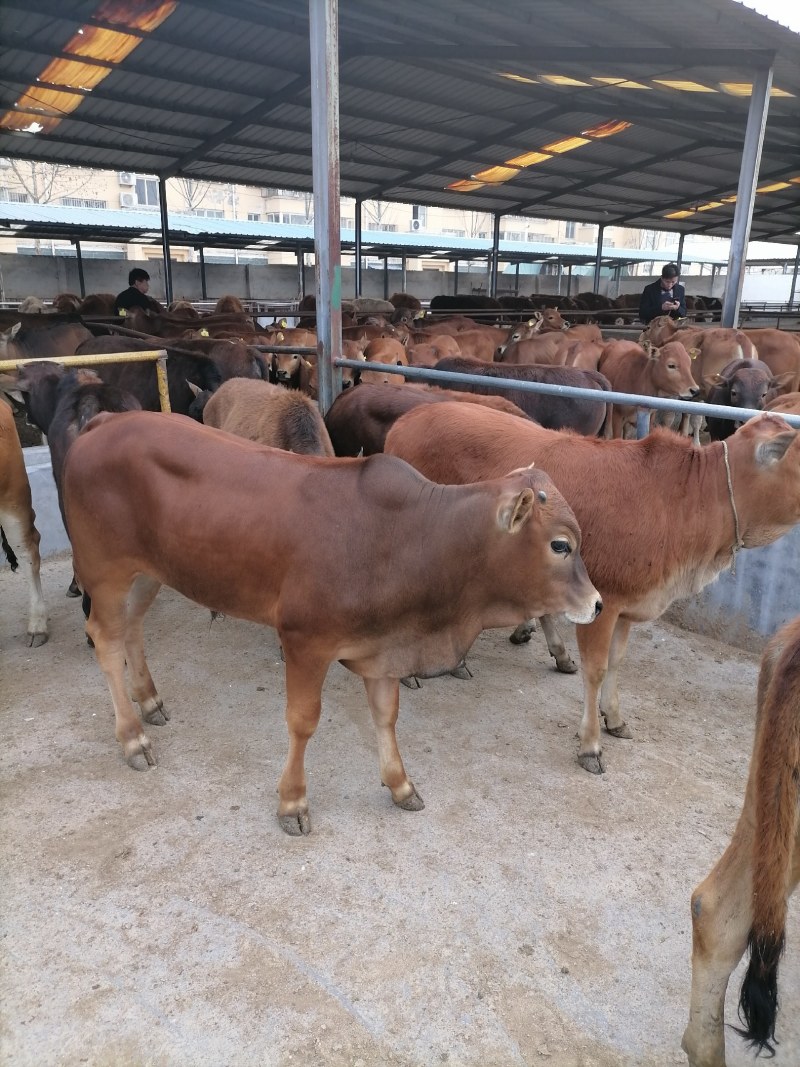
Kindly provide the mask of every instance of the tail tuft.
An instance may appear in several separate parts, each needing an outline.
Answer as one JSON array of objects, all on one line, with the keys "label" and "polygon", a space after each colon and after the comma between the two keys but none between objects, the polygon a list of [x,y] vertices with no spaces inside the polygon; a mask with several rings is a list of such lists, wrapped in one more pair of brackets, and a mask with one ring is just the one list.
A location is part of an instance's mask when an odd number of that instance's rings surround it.
[{"label": "tail tuft", "polygon": [[16,571],[18,567],[18,561],[6,537],[4,530],[0,526],[0,546],[5,554],[10,567],[12,571]]},{"label": "tail tuft", "polygon": [[751,1047],[756,1049],[756,1054],[765,1054],[771,1058],[775,1053],[775,1029],[778,1006],[777,980],[779,963],[784,947],[784,936],[782,932],[779,938],[757,937],[751,932],[749,940],[750,961],[742,984],[739,1005],[739,1017],[745,1025],[744,1029],[735,1028],[737,1033],[747,1041]]}]

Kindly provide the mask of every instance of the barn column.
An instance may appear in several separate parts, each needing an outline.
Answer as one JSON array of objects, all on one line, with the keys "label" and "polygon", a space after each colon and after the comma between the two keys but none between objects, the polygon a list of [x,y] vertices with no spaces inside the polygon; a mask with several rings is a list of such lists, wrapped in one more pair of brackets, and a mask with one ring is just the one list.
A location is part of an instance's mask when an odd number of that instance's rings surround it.
[{"label": "barn column", "polygon": [[76,252],[76,260],[80,290],[80,294],[82,298],[86,296],[85,287],[85,282],[81,247],[80,240],[76,239],[73,242]]},{"label": "barn column", "polygon": [[593,292],[598,293],[599,289],[603,249],[603,242],[605,226],[600,224],[598,227],[594,274],[593,288]]},{"label": "barn column", "polygon": [[355,233],[354,294],[357,298],[362,295],[362,208],[363,202],[359,197],[355,202],[355,214],[354,223]]},{"label": "barn column", "polygon": [[745,135],[730,244],[727,277],[720,326],[733,328],[738,320],[747,250],[764,135],[768,114],[773,72],[771,68],[755,70]]},{"label": "barn column", "polygon": [[173,293],[168,214],[166,188],[166,178],[159,177],[159,201],[161,221],[162,248],[164,267],[165,303],[169,306],[173,300]]},{"label": "barn column", "polygon": [[679,240],[677,253],[676,264],[679,274],[682,273],[682,261],[685,237],[685,233],[681,232],[679,236]]},{"label": "barn column", "polygon": [[341,390],[341,370],[334,367],[334,361],[342,358],[341,316],[340,189],[339,150],[339,79],[338,0],[309,0],[312,127],[312,160],[314,199],[314,226],[316,270],[316,303],[319,399],[320,410],[325,414]]},{"label": "barn column", "polygon": [[459,269],[459,260],[456,258],[454,261],[454,274],[453,291],[453,295],[458,295]]},{"label": "barn column", "polygon": [[800,245],[799,243],[795,258],[789,300],[789,304],[790,308],[794,301],[796,292],[798,275],[798,270],[800,267]]},{"label": "barn column", "polygon": [[571,295],[572,271],[573,265],[571,261],[568,263],[567,274],[567,288],[566,295],[568,299]]},{"label": "barn column", "polygon": [[204,254],[204,248],[201,244],[198,249],[199,255],[201,289],[201,296],[203,300],[208,300],[207,289],[207,285],[206,268]]},{"label": "barn column", "polygon": [[494,217],[492,249],[489,262],[490,269],[489,286],[489,294],[492,298],[497,297],[499,250],[500,228],[501,217],[500,213],[495,213]]}]

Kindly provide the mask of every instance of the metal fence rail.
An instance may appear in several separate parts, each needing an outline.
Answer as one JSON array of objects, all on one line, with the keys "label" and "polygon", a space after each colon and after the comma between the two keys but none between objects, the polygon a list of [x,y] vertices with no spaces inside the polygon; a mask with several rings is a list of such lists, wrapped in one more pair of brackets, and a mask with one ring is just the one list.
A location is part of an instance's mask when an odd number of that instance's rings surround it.
[{"label": "metal fence rail", "polygon": [[161,411],[171,412],[166,365],[167,352],[163,349],[124,353],[93,354],[82,356],[71,356],[43,358],[28,358],[0,361],[0,372],[14,370],[21,366],[34,363],[49,362],[70,366],[84,367],[107,364],[147,361],[155,362]]},{"label": "metal fence rail", "polygon": [[[335,366],[397,374],[411,380],[451,382],[467,384],[478,384],[501,391],[521,390],[521,391],[634,406],[654,410],[663,410],[681,414],[704,415],[735,421],[742,421],[763,413],[757,409],[733,408],[694,401],[686,401],[610,391],[605,391],[544,383],[528,382],[448,371],[342,359],[334,361]],[[793,427],[800,428],[800,416],[777,413]]]}]

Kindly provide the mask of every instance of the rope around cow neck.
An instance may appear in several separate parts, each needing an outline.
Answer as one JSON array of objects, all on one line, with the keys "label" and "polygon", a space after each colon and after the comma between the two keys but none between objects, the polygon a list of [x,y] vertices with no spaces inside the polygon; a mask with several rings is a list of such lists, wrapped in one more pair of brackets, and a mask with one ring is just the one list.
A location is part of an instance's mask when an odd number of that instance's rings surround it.
[{"label": "rope around cow neck", "polygon": [[734,496],[730,466],[727,440],[722,441],[728,491],[734,518],[736,543],[732,547],[732,556],[731,573],[735,576],[736,555],[739,550],[745,546],[741,537],[739,519]]}]

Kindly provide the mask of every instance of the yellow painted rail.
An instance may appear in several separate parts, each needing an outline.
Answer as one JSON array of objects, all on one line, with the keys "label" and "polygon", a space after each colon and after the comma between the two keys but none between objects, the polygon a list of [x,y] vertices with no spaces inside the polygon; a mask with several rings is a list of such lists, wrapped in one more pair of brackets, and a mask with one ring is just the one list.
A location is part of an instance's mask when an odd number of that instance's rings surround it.
[{"label": "yellow painted rail", "polygon": [[84,367],[107,364],[146,361],[155,362],[161,411],[171,412],[169,396],[166,365],[167,353],[166,349],[120,353],[77,355],[58,357],[5,360],[0,361],[0,372],[13,370],[22,365],[41,362],[52,362],[70,366],[79,366]]}]

